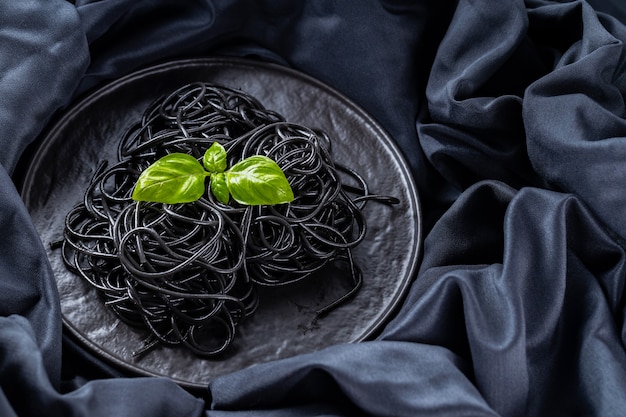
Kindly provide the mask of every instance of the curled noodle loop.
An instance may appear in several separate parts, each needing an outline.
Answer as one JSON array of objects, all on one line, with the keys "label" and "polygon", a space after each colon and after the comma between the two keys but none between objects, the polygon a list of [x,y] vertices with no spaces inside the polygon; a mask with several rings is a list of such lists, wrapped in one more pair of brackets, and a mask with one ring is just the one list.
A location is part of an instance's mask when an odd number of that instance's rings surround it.
[{"label": "curled noodle loop", "polygon": [[[361,211],[367,200],[394,201],[370,194],[365,181],[356,173],[334,163],[329,152],[330,139],[324,133],[286,121],[278,114],[264,108],[256,99],[237,90],[205,83],[195,83],[184,86],[150,105],[139,122],[128,130],[120,142],[117,164],[98,167],[81,201],[66,216],[63,255],[66,265],[95,288],[107,306],[129,325],[147,330],[150,336],[139,356],[158,344],[185,346],[197,355],[211,357],[224,352],[235,338],[237,326],[256,310],[258,303],[257,286],[283,286],[299,281],[332,262],[343,262],[349,265],[352,290],[318,312],[324,314],[352,297],[361,286],[362,278],[350,251],[364,239],[367,225]],[[245,157],[259,154],[269,156],[282,168],[296,196],[292,203],[273,206],[241,206],[234,202],[222,204],[208,192],[196,202],[173,205],[139,202],[131,200],[133,188],[141,172],[160,157],[173,152],[187,153],[199,159],[213,142],[221,143],[227,151],[229,167]],[[349,175],[357,185],[348,187],[342,184],[341,175]]]}]

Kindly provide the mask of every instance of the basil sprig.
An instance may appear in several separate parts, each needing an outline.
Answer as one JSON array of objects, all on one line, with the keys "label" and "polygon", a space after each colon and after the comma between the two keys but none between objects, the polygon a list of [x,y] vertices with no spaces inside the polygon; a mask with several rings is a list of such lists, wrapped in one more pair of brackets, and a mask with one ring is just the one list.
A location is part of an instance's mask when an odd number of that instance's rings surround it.
[{"label": "basil sprig", "polygon": [[206,151],[202,159],[202,164],[193,156],[182,153],[171,153],[159,159],[142,172],[136,183],[132,196],[133,200],[171,204],[194,202],[205,193],[205,179],[209,177],[211,191],[218,201],[226,205],[231,197],[242,205],[271,205],[291,202],[294,198],[293,192],[283,171],[271,158],[261,155],[255,155],[238,162],[228,169],[225,147],[215,141]]}]

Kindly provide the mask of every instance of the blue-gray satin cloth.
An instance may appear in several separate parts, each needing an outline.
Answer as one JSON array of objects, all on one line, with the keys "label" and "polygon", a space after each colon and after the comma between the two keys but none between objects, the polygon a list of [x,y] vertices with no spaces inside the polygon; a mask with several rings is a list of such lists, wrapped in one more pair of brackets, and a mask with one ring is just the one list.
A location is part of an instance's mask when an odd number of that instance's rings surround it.
[{"label": "blue-gray satin cloth", "polygon": [[[626,416],[626,339],[624,289],[626,278],[626,58],[626,6],[618,0],[571,1],[521,0],[402,1],[180,0],[24,0],[0,2],[0,387],[0,417],[71,416],[233,417],[238,416]],[[248,57],[288,66],[311,75],[339,90],[372,114],[393,137],[406,156],[420,191],[425,235],[423,259],[404,304],[375,341],[329,347],[321,351],[256,366],[212,380],[204,396],[188,392],[166,378],[134,377],[117,370],[64,336],[54,278],[41,243],[14,184],[27,154],[45,127],[72,102],[103,83],[152,64],[178,58],[220,55]]]}]

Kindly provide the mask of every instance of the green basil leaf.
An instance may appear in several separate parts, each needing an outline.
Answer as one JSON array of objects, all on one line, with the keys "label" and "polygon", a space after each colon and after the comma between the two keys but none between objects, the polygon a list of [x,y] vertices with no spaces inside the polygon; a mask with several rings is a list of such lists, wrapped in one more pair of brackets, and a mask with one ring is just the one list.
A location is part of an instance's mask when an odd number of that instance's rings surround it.
[{"label": "green basil leaf", "polygon": [[225,171],[227,166],[227,156],[225,148],[220,144],[218,142],[214,142],[206,151],[203,158],[203,164],[206,170],[212,173],[221,173]]},{"label": "green basil leaf", "polygon": [[192,202],[200,198],[205,192],[204,178],[208,175],[200,163],[191,155],[180,153],[171,153],[159,159],[142,172],[135,186],[132,197],[135,201],[142,201],[172,204]]},{"label": "green basil leaf", "polygon": [[230,196],[229,191],[227,187],[225,174],[222,172],[218,173],[212,173],[210,176],[210,187],[213,194],[217,199],[220,202],[224,204],[228,204]]},{"label": "green basil leaf", "polygon": [[269,205],[286,203],[292,201],[294,198],[293,192],[281,168],[271,159],[265,156],[259,155],[254,155],[237,163],[225,172],[226,182],[233,199],[241,204],[252,205]]}]

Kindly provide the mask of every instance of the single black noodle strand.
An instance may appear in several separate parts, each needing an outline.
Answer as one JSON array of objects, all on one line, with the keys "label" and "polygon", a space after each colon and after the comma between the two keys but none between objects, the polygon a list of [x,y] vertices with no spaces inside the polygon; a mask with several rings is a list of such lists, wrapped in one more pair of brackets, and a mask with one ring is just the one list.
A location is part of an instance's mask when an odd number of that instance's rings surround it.
[{"label": "single black noodle strand", "polygon": [[[361,211],[369,200],[393,205],[399,201],[392,197],[371,194],[365,180],[354,170],[335,164],[330,155],[330,139],[325,133],[285,121],[282,116],[266,109],[254,98],[234,89],[203,83],[193,83],[153,102],[138,123],[128,130],[119,143],[117,164],[99,164],[81,202],[66,215],[62,256],[67,267],[95,288],[107,307],[128,325],[148,330],[145,345],[134,354],[140,357],[158,345],[183,346],[199,356],[212,357],[224,352],[234,340],[237,326],[258,307],[257,286],[288,286],[333,263],[345,263],[350,271],[351,289],[344,295],[317,311],[320,316],[328,313],[353,297],[362,285],[363,277],[352,256],[352,250],[364,239],[367,224]],[[135,202],[131,198],[133,188],[141,172],[162,156],[175,152],[187,153],[199,159],[213,142],[222,143],[228,154],[228,167],[249,156],[261,154],[272,158],[283,170],[294,192],[295,200],[288,204],[272,206],[242,206],[233,201],[227,205],[218,202],[209,191],[196,202],[173,205]],[[350,179],[350,185],[343,183],[339,176]]]}]

